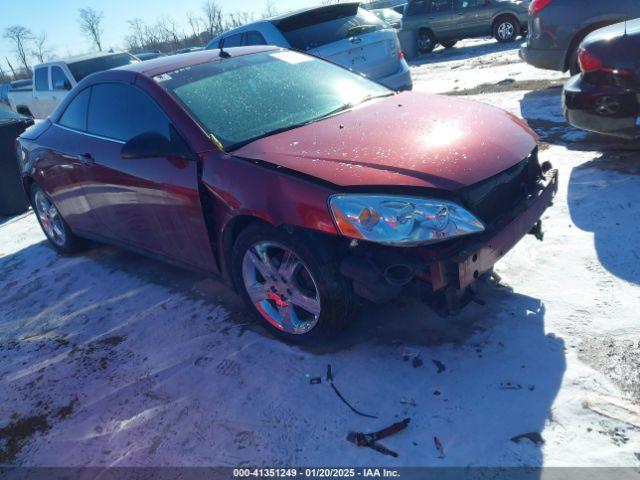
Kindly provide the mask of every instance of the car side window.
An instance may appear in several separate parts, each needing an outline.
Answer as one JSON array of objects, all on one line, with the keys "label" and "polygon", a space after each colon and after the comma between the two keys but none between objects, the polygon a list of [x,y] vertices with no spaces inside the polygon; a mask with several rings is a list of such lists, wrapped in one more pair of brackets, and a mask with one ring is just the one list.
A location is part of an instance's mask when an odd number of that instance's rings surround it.
[{"label": "car side window", "polygon": [[224,47],[237,47],[242,46],[242,42],[244,33],[239,33],[237,34],[231,35],[227,37],[224,37]]},{"label": "car side window", "polygon": [[247,31],[245,35],[244,45],[267,45],[267,41],[261,33],[257,31]]},{"label": "car side window", "polygon": [[430,8],[430,13],[441,13],[451,11],[453,10],[453,4],[452,0],[432,0]]},{"label": "car side window", "polygon": [[406,9],[406,15],[409,16],[420,15],[428,13],[431,0],[417,0],[409,3]]},{"label": "car side window", "polygon": [[107,138],[125,142],[140,134],[150,132],[159,133],[170,139],[169,126],[170,122],[162,110],[149,96],[139,89],[131,85],[116,83],[105,83],[93,86],[89,104],[87,131],[92,134]]},{"label": "car side window", "polygon": [[69,80],[66,75],[60,67],[56,66],[51,66],[51,80],[53,90],[61,90],[65,91],[67,90],[71,90],[71,84]]},{"label": "car side window", "polygon": [[42,67],[44,68],[39,68],[35,70],[34,76],[35,84],[35,91],[49,91],[49,80],[48,76],[49,72],[48,73],[49,67]]},{"label": "car side window", "polygon": [[462,9],[473,8],[481,6],[486,3],[485,0],[457,0],[457,3],[456,8],[458,9]]},{"label": "car side window", "polygon": [[90,87],[83,90],[73,98],[58,121],[58,123],[62,126],[76,130],[86,131],[88,106],[91,93],[91,89]]}]

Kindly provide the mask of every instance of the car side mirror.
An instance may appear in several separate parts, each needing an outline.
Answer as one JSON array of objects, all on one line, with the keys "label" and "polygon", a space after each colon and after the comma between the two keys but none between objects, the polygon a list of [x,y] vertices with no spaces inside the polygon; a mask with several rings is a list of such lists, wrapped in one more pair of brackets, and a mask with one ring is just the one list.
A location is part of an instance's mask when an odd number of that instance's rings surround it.
[{"label": "car side mirror", "polygon": [[177,157],[191,160],[193,156],[186,144],[179,136],[172,131],[172,139],[169,139],[165,136],[156,132],[149,132],[143,133],[134,137],[124,144],[121,151],[121,155],[123,159],[158,158]]},{"label": "car side mirror", "polygon": [[53,90],[58,91],[67,91],[71,90],[71,84],[67,81],[56,81],[53,85]]}]

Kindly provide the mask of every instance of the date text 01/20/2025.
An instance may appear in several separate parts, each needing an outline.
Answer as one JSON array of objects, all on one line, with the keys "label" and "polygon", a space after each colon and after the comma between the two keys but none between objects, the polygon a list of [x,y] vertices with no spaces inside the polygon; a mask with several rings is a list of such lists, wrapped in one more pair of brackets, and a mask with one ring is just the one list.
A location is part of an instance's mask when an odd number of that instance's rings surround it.
[{"label": "date text 01/20/2025", "polygon": [[297,478],[295,477],[305,478],[399,478],[400,474],[397,470],[382,468],[307,468],[303,469],[291,468],[258,468],[254,469],[242,468],[233,470],[233,478]]}]

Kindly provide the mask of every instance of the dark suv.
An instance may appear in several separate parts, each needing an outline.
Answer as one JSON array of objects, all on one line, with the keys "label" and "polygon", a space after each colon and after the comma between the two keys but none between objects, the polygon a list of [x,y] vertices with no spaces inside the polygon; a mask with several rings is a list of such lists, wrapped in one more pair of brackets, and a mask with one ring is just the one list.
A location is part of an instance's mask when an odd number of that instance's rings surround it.
[{"label": "dark suv", "polygon": [[529,2],[522,0],[507,1],[503,0],[411,0],[405,6],[402,24],[403,30],[416,31],[417,44],[419,53],[430,53],[438,43],[447,48],[453,47],[458,40],[492,35],[500,42],[509,42],[514,40],[526,30],[528,16],[527,9]]},{"label": "dark suv", "polygon": [[578,61],[578,48],[583,39],[590,33],[600,28],[629,19],[640,17],[640,0],[610,0],[606,1],[564,0],[532,0],[529,9],[530,14],[527,43],[522,46],[520,53],[521,58],[531,65],[541,68],[562,71],[570,70],[573,75],[580,72]]}]

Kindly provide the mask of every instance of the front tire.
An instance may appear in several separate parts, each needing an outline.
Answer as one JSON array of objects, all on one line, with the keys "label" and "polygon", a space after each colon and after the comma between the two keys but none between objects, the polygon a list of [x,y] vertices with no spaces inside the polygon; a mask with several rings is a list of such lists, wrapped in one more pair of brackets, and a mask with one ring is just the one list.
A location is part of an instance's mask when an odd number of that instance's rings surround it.
[{"label": "front tire", "polygon": [[61,215],[51,199],[44,191],[41,187],[34,183],[31,188],[31,201],[34,211],[42,229],[50,243],[59,253],[66,254],[73,254],[86,248],[87,242],[73,233]]},{"label": "front tire", "polygon": [[236,287],[252,311],[258,315],[263,326],[274,335],[291,343],[317,342],[342,330],[349,322],[353,313],[354,301],[351,285],[339,272],[337,263],[323,246],[302,234],[290,234],[266,225],[256,224],[248,227],[238,236],[233,249],[231,263],[233,279]]},{"label": "front tire", "polygon": [[451,40],[447,41],[442,41],[438,42],[446,49],[449,49],[454,47],[458,42],[458,40]]},{"label": "front tire", "polygon": [[518,37],[520,30],[519,22],[515,18],[511,17],[502,17],[497,20],[494,25],[493,31],[493,35],[496,40],[501,43],[506,43],[514,41]]}]

